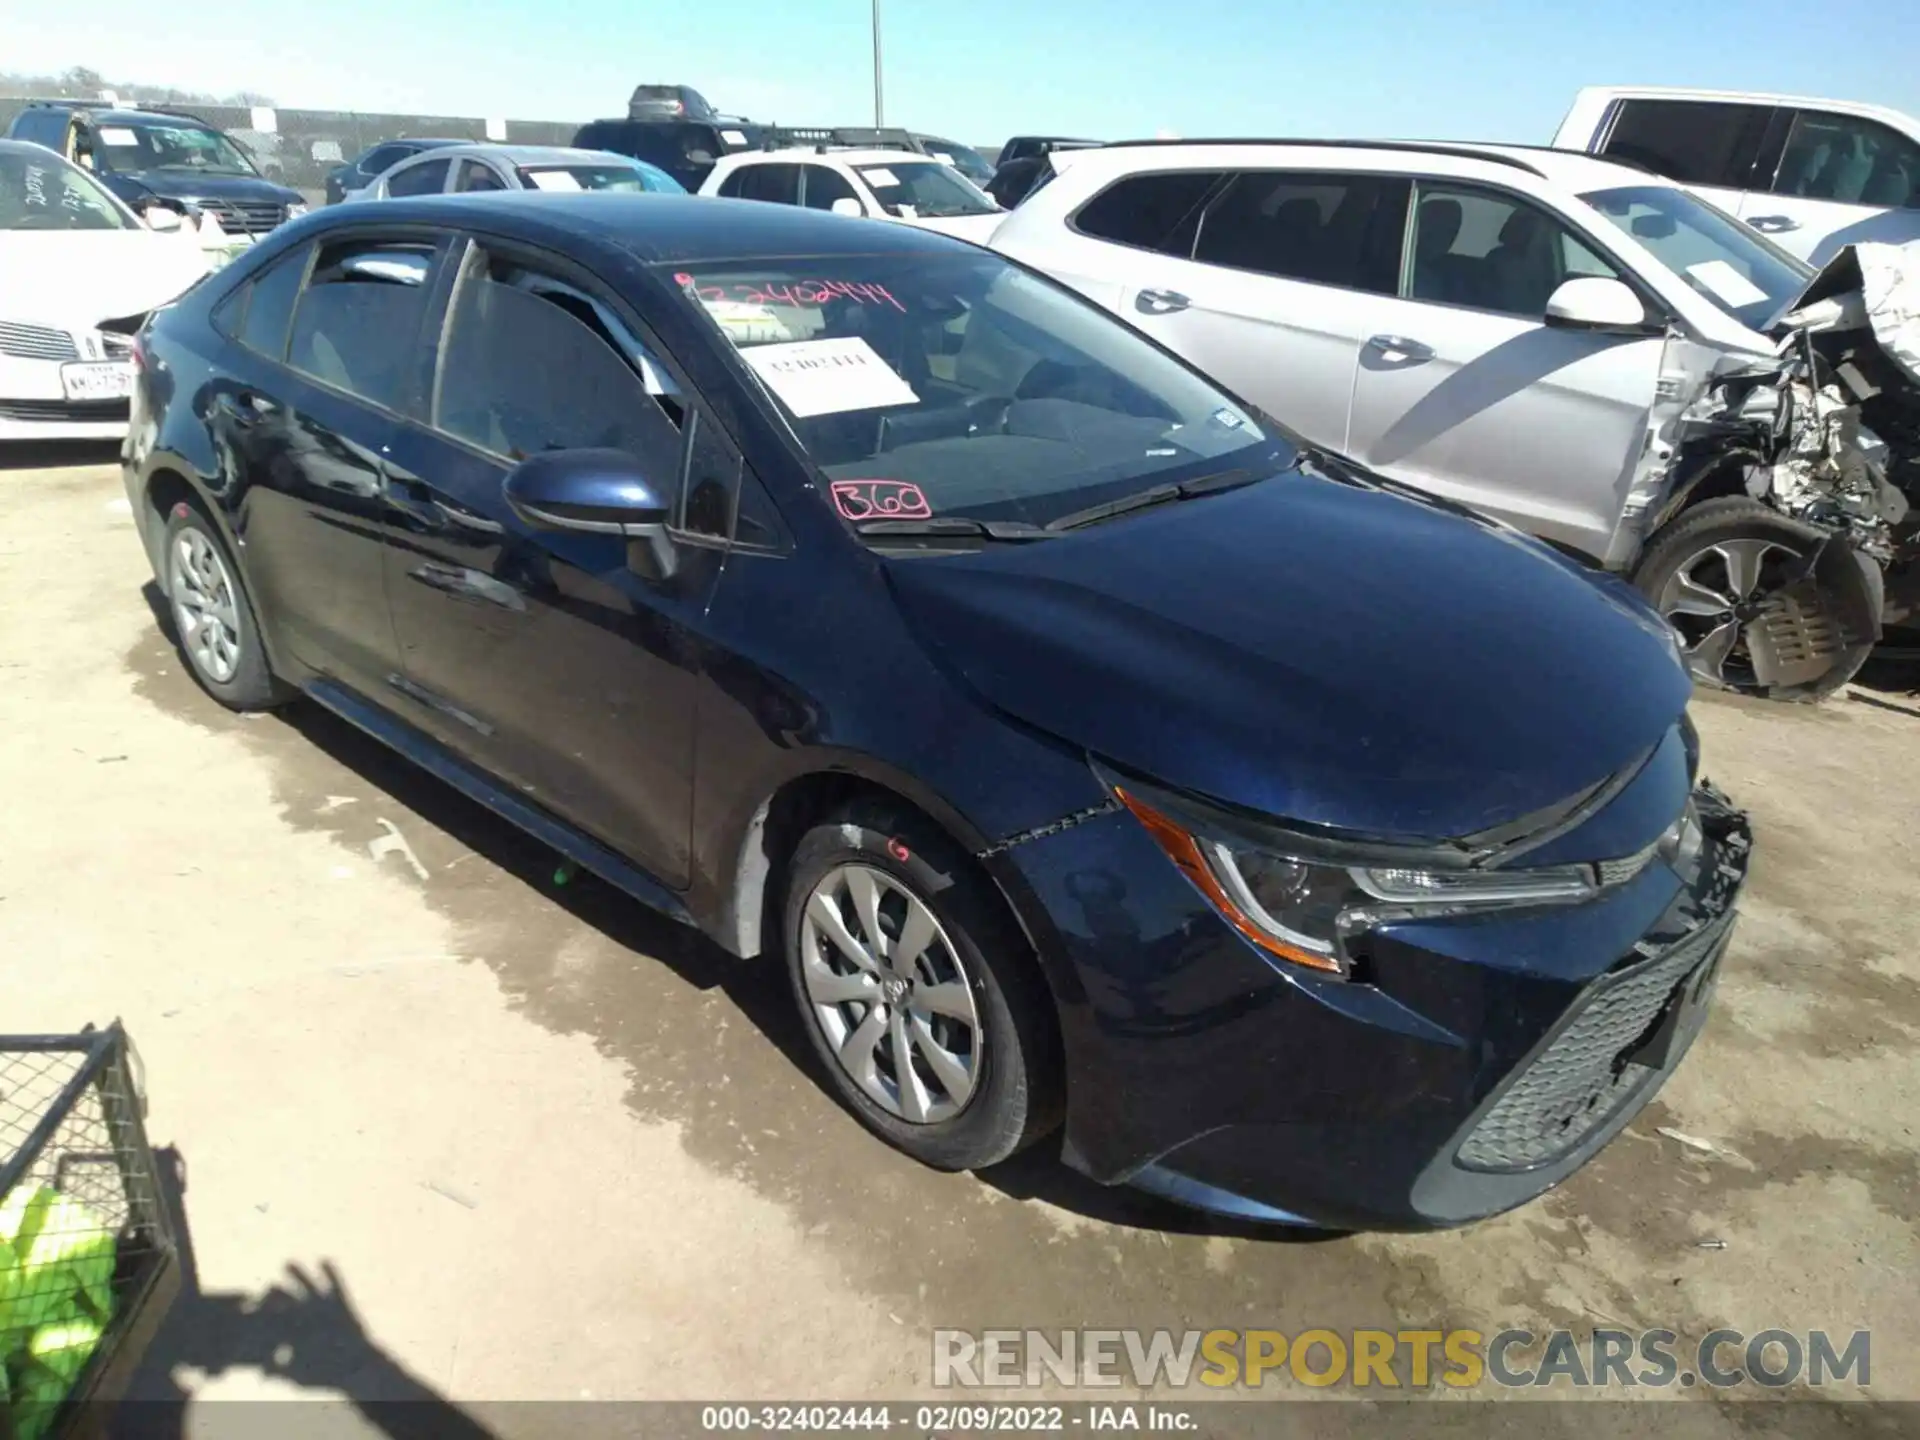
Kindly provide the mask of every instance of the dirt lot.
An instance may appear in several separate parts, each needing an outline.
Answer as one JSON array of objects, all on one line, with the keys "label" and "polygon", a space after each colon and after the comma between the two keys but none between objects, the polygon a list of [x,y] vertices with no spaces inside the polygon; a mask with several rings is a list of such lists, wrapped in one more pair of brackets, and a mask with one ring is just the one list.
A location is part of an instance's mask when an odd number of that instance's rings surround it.
[{"label": "dirt lot", "polygon": [[[181,1158],[196,1276],[142,1381],[144,1394],[206,1397],[327,1392],[457,1399],[904,1397],[928,1392],[933,1327],[1576,1327],[1872,1330],[1872,1397],[1920,1400],[1920,1164],[1920,967],[1915,892],[1920,706],[1896,678],[1815,710],[1705,700],[1696,706],[1710,774],[1753,812],[1759,845],[1751,894],[1709,1029],[1665,1094],[1598,1161],[1544,1201],[1462,1233],[1307,1241],[1217,1226],[1080,1182],[1043,1154],[979,1177],[929,1173],[872,1141],[814,1082],[777,972],[734,960],[585,878],[556,887],[551,854],[311,707],[241,720],[202,695],[161,633],[112,456],[96,451],[0,470],[0,797],[0,1031],[57,1031],[124,1016],[147,1062],[153,1140]],[[1804,1406],[1791,1427],[1748,1406],[1689,1405],[1687,1419],[1730,1433],[1844,1424]],[[336,1268],[348,1298],[301,1293],[288,1265]],[[1896,1412],[1853,1410],[1849,1434],[1898,1428]],[[369,852],[391,825],[418,859]]]}]

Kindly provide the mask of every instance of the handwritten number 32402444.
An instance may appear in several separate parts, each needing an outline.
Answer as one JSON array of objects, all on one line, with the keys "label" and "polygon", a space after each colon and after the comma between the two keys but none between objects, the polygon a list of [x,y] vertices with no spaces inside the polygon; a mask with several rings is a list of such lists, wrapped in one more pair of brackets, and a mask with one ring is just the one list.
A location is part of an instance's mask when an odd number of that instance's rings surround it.
[{"label": "handwritten number 32402444", "polygon": [[707,303],[733,302],[755,304],[782,304],[794,306],[823,306],[835,300],[848,300],[865,305],[890,306],[903,314],[907,309],[885,286],[874,283],[837,280],[803,280],[787,284],[770,282],[762,284],[738,283],[726,285],[700,285],[692,275],[681,273],[675,276],[675,281]]}]

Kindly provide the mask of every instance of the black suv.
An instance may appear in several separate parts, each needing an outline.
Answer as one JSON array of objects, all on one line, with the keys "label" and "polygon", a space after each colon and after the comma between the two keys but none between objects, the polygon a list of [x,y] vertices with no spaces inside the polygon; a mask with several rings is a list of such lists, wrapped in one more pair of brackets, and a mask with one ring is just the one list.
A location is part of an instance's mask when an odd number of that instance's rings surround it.
[{"label": "black suv", "polygon": [[764,129],[746,122],[615,118],[591,121],[575,132],[572,146],[630,156],[664,170],[691,193],[697,191],[721,155],[759,147]]},{"label": "black suv", "polygon": [[308,209],[302,193],[263,178],[243,149],[224,133],[189,113],[154,109],[127,109],[62,102],[35,101],[14,118],[7,138],[40,144],[91,170],[109,189],[139,212],[157,205],[182,212],[210,212],[228,234],[257,238]]}]

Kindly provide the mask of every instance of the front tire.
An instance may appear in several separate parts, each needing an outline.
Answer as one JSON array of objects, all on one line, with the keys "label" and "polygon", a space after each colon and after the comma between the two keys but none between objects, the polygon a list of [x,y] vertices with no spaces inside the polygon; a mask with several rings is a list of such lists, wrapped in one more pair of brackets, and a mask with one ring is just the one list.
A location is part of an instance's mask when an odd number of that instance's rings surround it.
[{"label": "front tire", "polygon": [[980,1169],[1006,1159],[1058,1125],[1062,1101],[1055,1013],[1031,951],[994,890],[963,853],[921,817],[869,803],[851,808],[803,835],[789,865],[783,936],[789,978],[806,1030],[838,1098],[874,1133],[925,1164],[944,1170]]},{"label": "front tire", "polygon": [[163,572],[178,645],[196,680],[212,697],[235,711],[262,710],[284,703],[291,695],[270,670],[249,597],[218,531],[201,511],[183,500],[173,507],[166,527],[163,550]]}]

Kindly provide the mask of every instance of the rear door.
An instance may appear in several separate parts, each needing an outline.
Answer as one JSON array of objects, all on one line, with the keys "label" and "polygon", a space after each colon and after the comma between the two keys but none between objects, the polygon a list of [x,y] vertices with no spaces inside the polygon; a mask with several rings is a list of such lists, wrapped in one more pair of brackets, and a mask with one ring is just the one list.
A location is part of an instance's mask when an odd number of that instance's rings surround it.
[{"label": "rear door", "polygon": [[1364,338],[1353,393],[1349,454],[1385,474],[1506,519],[1520,528],[1604,557],[1641,449],[1659,375],[1664,338],[1605,335],[1546,326],[1543,319],[1548,296],[1567,278],[1593,276],[1631,280],[1605,256],[1601,244],[1526,197],[1493,187],[1423,179],[1415,183],[1417,199],[1400,295],[1375,302],[1375,325]]},{"label": "rear door", "polygon": [[795,205],[800,203],[801,165],[784,162],[769,162],[741,166],[728,173],[715,193],[723,197],[757,200],[772,203]]},{"label": "rear door", "polygon": [[253,353],[256,363],[234,366],[234,380],[208,399],[209,424],[220,452],[243,488],[240,523],[249,580],[257,587],[264,619],[297,660],[364,693],[381,694],[399,665],[385,585],[384,545],[387,520],[381,468],[399,416],[419,403],[424,377],[422,326],[444,246],[416,234],[369,231],[305,246],[281,258],[252,281],[248,298],[233,322],[236,342]]},{"label": "rear door", "polygon": [[[1199,213],[1188,215],[1121,285],[1116,308],[1127,320],[1317,444],[1346,449],[1351,394],[1362,336],[1372,332],[1379,303],[1396,285],[1409,182],[1398,177],[1309,171],[1249,170],[1228,174]],[[1120,210],[1128,197],[1110,192],[1081,210],[1080,227],[1105,225],[1102,204]]]},{"label": "rear door", "polygon": [[1848,244],[1863,241],[1903,244],[1920,238],[1920,141],[1877,120],[1838,112],[1804,108],[1782,108],[1775,117],[1777,163],[1766,165],[1762,185],[1741,198],[1740,218],[1797,256],[1819,266]]},{"label": "rear door", "polygon": [[384,190],[389,197],[416,196],[443,193],[449,182],[452,163],[447,157],[433,158],[430,153],[427,157],[418,159],[396,169],[385,179]]},{"label": "rear door", "polygon": [[[730,525],[742,467],[739,454],[689,394],[637,317],[593,278],[557,258],[486,241],[469,246],[448,303],[433,403],[418,422],[400,426],[387,476],[393,534],[387,575],[404,672],[401,704],[413,722],[674,885],[686,883],[692,780],[694,678],[699,665],[701,620],[724,556],[724,539],[701,517],[714,510]],[[650,581],[629,565],[628,542],[616,535],[532,530],[505,503],[502,484],[517,459],[551,450],[607,447],[631,452],[666,492],[699,497],[677,529],[680,563],[672,576]]]},{"label": "rear door", "polygon": [[514,188],[486,161],[474,158],[467,158],[460,161],[453,178],[452,190],[457,193],[465,193],[499,191]]},{"label": "rear door", "polygon": [[1687,186],[1731,214],[1738,215],[1747,191],[1762,182],[1756,178],[1757,163],[1775,109],[1770,104],[1719,100],[1626,98],[1616,103],[1595,152],[1638,165]]}]

